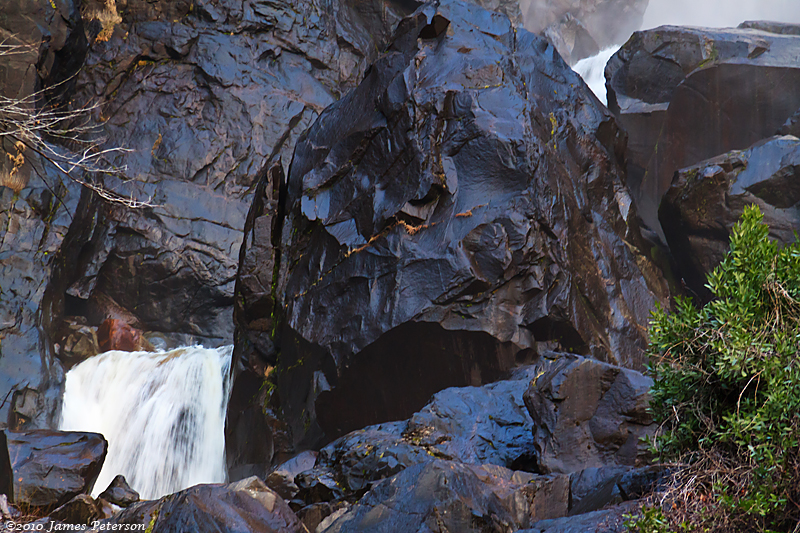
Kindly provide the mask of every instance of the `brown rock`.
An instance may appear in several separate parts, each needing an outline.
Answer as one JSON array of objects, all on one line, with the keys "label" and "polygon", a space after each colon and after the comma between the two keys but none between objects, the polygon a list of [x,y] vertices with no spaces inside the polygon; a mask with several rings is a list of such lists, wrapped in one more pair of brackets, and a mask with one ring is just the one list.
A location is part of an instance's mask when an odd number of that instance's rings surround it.
[{"label": "brown rock", "polygon": [[130,351],[128,352],[152,349],[149,343],[142,335],[141,331],[132,327],[118,319],[107,319],[99,326],[97,334],[99,347],[101,352],[113,350]]}]

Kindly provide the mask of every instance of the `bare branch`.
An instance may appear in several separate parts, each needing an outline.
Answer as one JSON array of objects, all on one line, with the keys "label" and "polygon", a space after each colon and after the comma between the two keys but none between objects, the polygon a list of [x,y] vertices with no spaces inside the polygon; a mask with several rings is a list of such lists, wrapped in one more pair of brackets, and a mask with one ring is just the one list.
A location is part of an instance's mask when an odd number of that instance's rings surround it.
[{"label": "bare branch", "polygon": [[[71,81],[72,77],[62,82],[19,98],[11,98],[0,95],[0,140],[9,139],[17,150],[17,154],[7,153],[12,165],[11,178],[25,162],[23,152],[28,149],[34,152],[68,178],[93,191],[106,201],[123,205],[129,208],[155,207],[151,198],[145,201],[112,191],[97,182],[105,175],[115,175],[128,182],[125,166],[118,166],[111,161],[112,157],[131,151],[121,147],[103,148],[103,140],[98,138],[99,126],[92,124],[91,115],[102,106],[98,103],[91,103],[76,109],[64,109],[54,108],[42,103],[47,100],[45,93]],[[36,49],[32,44],[9,44],[7,39],[0,42],[0,59],[26,54]],[[52,142],[62,143],[72,149],[57,148]]]}]

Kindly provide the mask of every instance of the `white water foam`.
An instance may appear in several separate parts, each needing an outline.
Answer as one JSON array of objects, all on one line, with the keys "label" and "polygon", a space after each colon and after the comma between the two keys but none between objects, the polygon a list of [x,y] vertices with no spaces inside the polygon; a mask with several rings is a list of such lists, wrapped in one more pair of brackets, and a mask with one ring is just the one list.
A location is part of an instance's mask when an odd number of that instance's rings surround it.
[{"label": "white water foam", "polygon": [[616,45],[603,50],[594,56],[584,59],[575,64],[573,68],[583,79],[595,95],[600,99],[603,104],[607,105],[607,97],[604,72],[606,64],[613,55],[619,50],[620,46]]},{"label": "white water foam", "polygon": [[224,443],[224,424],[229,393],[232,345],[212,350],[195,345],[166,352],[132,352],[110,351],[82,362],[67,372],[60,429],[102,433],[109,442],[108,453],[94,490],[94,497],[105,489],[116,475],[123,474],[130,485],[145,499],[153,499],[201,483],[225,482],[226,478]]}]

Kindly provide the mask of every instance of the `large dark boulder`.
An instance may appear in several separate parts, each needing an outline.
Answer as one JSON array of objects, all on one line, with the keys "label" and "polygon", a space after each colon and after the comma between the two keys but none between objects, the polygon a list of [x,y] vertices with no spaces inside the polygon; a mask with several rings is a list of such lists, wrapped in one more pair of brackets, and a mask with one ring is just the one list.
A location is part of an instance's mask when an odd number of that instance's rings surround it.
[{"label": "large dark boulder", "polygon": [[355,431],[336,440],[320,450],[314,468],[302,473],[296,478],[300,486],[299,498],[310,504],[362,493],[378,481],[395,474],[410,466],[438,458],[478,465],[495,465],[521,470],[532,467],[534,463],[533,425],[524,405],[523,395],[539,371],[539,367],[531,366],[518,370],[511,379],[480,387],[449,388],[436,394],[426,406],[406,421],[385,423]]},{"label": "large dark boulder", "polygon": [[771,237],[784,244],[794,242],[796,233],[800,227],[800,140],[793,136],[776,136],[760,142],[746,150],[730,152],[678,171],[661,204],[659,216],[667,241],[680,269],[679,273],[688,287],[702,302],[710,299],[706,276],[721,262],[729,248],[730,233],[746,206],[752,204],[758,205],[764,215],[764,221],[769,227]]},{"label": "large dark boulder", "polygon": [[115,317],[112,310],[118,308],[132,316],[131,327],[165,333],[175,344],[199,340],[210,346],[233,342],[233,327],[230,319],[239,246],[256,174],[265,161],[289,158],[297,137],[341,93],[356,84],[369,60],[381,49],[394,23],[409,10],[390,0],[358,3],[282,1],[251,5],[231,0],[187,2],[128,0],[124,3],[98,4],[86,16],[94,21],[93,44],[78,79],[77,102],[101,102],[92,114],[109,146],[123,146],[131,151],[117,154],[113,162],[124,171],[121,179],[106,177],[105,186],[151,203],[152,207],[136,210],[115,202],[98,205],[91,238],[75,245],[82,249],[79,268],[64,294],[68,313],[87,316],[91,325]]},{"label": "large dark boulder", "polygon": [[259,479],[253,477],[235,483],[200,485],[164,497],[159,500],[142,502],[131,506],[101,525],[99,531],[135,525],[146,526],[149,533],[183,533],[189,531],[200,533],[237,533],[241,532],[264,533],[307,533],[306,529],[285,502]]},{"label": "large dark boulder", "polygon": [[609,62],[606,68],[609,107],[629,134],[628,183],[645,224],[656,233],[660,233],[657,217],[658,206],[677,170],[734,149],[744,149],[762,139],[773,135],[800,107],[800,35],[787,30],[785,25],[748,23],[739,29],[718,29],[663,27],[636,33]]},{"label": "large dark boulder", "polygon": [[447,531],[491,533],[503,533],[531,525],[535,520],[565,516],[567,512],[569,487],[568,476],[536,476],[522,472],[514,472],[498,466],[472,466],[437,459],[427,463],[413,466],[377,485],[355,505],[320,530],[325,533],[338,533],[368,531],[380,532],[415,531]]},{"label": "large dark boulder", "polygon": [[107,452],[108,444],[103,436],[95,433],[65,432],[46,430],[32,430],[21,432],[6,431],[5,432],[13,474],[14,503],[38,511],[48,511],[66,503],[76,496],[90,493],[99,474]]},{"label": "large dark boulder", "polygon": [[249,216],[238,279],[237,314],[240,357],[261,361],[264,369],[276,364],[277,397],[294,442],[309,446],[372,423],[407,418],[440,389],[491,382],[544,347],[560,347],[623,365],[641,367],[650,309],[665,296],[661,279],[638,248],[640,237],[620,166],[625,140],[613,119],[546,40],[512,27],[507,18],[456,1],[425,6],[401,23],[389,51],[371,67],[360,86],[327,109],[298,142],[285,186],[280,166],[264,174]]},{"label": "large dark boulder", "polygon": [[538,469],[542,472],[576,472],[588,467],[619,466],[637,466],[646,464],[646,448],[639,442],[642,438],[654,435],[655,428],[649,408],[652,379],[636,371],[577,356],[564,356],[532,383],[523,397],[534,422],[534,442]]}]

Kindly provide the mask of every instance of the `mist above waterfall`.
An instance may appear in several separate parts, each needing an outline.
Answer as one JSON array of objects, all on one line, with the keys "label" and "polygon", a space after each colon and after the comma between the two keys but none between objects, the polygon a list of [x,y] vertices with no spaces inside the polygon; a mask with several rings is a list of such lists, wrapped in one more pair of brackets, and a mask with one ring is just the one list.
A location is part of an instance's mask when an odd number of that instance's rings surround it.
[{"label": "mist above waterfall", "polygon": [[642,30],[668,24],[673,25],[705,26],[714,27],[735,27],[747,20],[765,20],[800,23],[800,1],[796,0],[650,0],[643,19]]},{"label": "mist above waterfall", "polygon": [[232,346],[211,349],[195,346],[160,353],[110,351],[83,362],[67,372],[60,429],[99,432],[109,441],[108,453],[94,490],[94,496],[104,490],[117,474],[123,474],[129,483],[143,498],[152,499],[201,483],[223,482],[226,478],[224,451],[224,424],[229,392],[229,374]]}]

